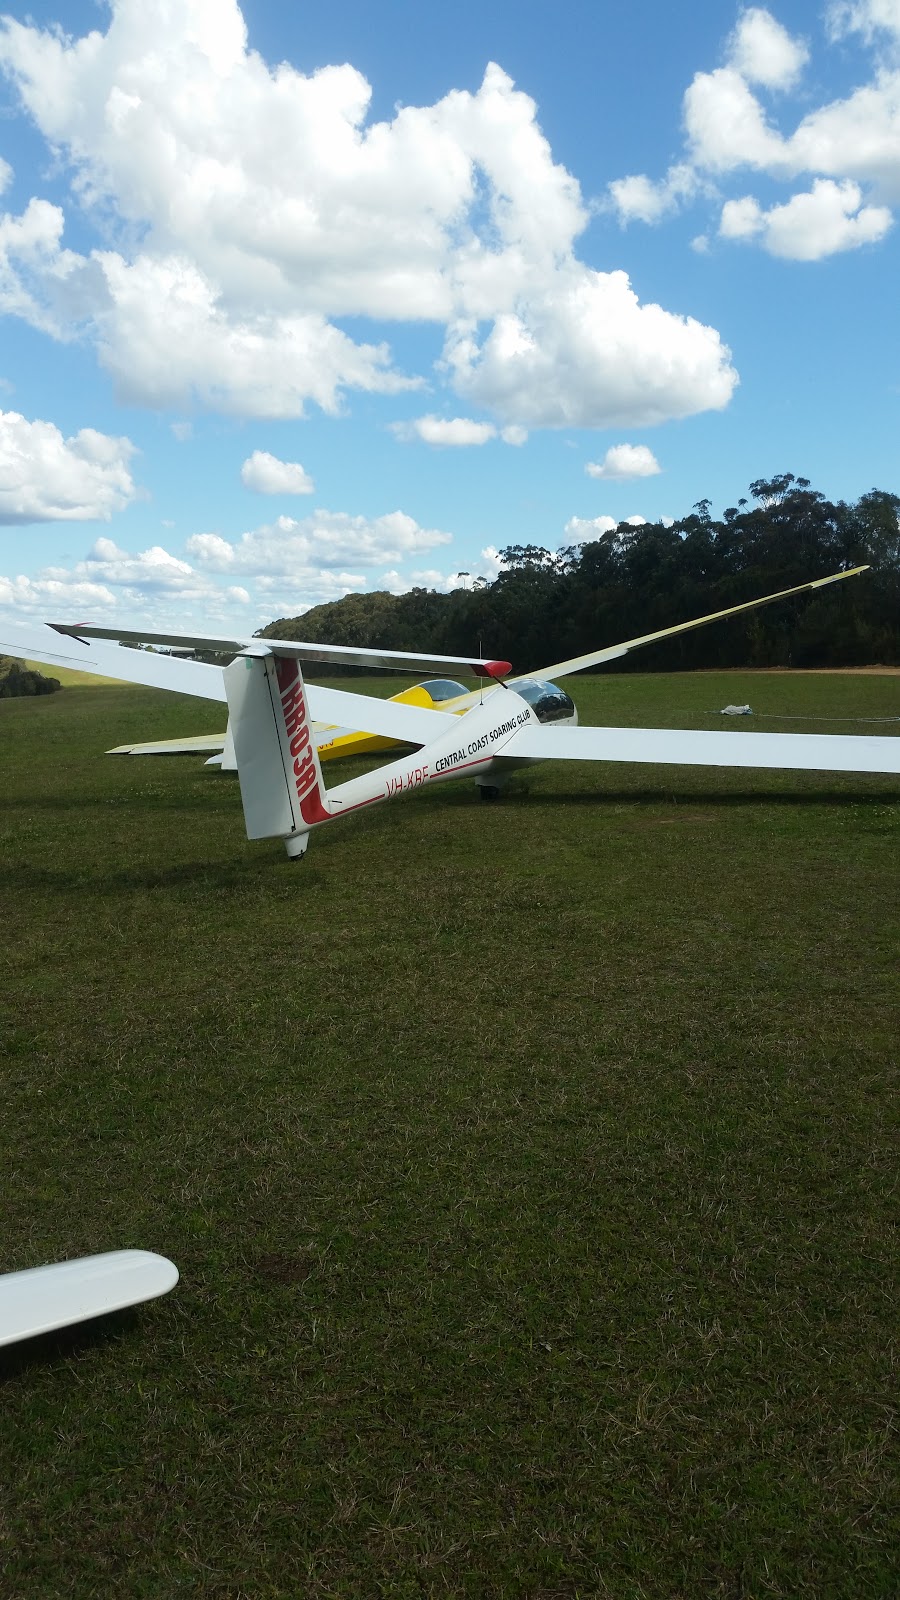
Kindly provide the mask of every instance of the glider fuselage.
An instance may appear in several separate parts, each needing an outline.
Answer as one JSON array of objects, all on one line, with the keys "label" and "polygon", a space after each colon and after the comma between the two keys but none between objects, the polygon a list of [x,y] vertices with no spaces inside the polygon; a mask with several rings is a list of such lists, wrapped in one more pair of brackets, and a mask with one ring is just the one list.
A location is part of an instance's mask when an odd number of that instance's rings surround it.
[{"label": "glider fuselage", "polygon": [[[282,836],[290,857],[304,854],[311,829],[432,783],[468,776],[493,789],[496,785],[495,769],[507,745],[529,725],[539,728],[546,723],[575,726],[578,712],[567,693],[543,680],[520,680],[516,687],[501,687],[445,726],[422,748],[329,790],[325,790],[306,690],[298,661],[262,650],[235,660],[224,673],[248,838]],[[501,765],[508,772],[514,762],[506,758]]]},{"label": "glider fuselage", "polygon": [[[567,693],[542,680],[523,680],[521,693],[519,685],[494,690],[459,714],[459,724],[423,749],[326,792],[335,815],[405,793],[424,784],[466,776],[482,783],[491,776],[495,781],[498,767],[496,759],[514,734],[528,723],[539,724],[551,721],[572,726],[577,725],[577,710]],[[510,770],[512,763],[507,759],[503,764],[504,773]]]}]

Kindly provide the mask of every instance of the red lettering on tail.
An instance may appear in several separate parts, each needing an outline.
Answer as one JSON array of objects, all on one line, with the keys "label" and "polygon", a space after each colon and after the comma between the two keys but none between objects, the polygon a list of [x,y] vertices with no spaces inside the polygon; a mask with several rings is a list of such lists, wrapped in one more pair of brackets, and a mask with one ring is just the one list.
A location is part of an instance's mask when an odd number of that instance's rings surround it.
[{"label": "red lettering on tail", "polygon": [[330,820],[330,814],[324,807],[319,790],[316,759],[312,745],[302,678],[297,661],[292,658],[276,656],[275,666],[286,733],[288,738],[295,792],[303,821],[309,824]]}]

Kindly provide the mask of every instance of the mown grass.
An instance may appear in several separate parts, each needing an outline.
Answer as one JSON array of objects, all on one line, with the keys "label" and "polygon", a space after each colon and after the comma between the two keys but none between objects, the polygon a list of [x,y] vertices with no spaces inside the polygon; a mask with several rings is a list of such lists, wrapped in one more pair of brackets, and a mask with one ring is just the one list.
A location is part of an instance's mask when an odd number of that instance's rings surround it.
[{"label": "mown grass", "polygon": [[[314,835],[306,862],[290,865],[276,844],[245,841],[236,784],[189,758],[103,758],[107,745],[211,727],[208,707],[139,689],[96,688],[0,705],[4,1268],[130,1245],[161,1250],[181,1268],[179,1288],[150,1307],[6,1353],[0,1445],[0,1592],[12,1596],[433,1597],[891,1597],[900,1589],[895,1472],[896,1200],[891,1121],[900,1013],[897,957],[900,779],[567,765],[531,769],[498,806],[480,806],[468,785],[436,787]],[[900,715],[898,678],[703,675],[590,679],[576,686],[583,721],[723,727],[715,711],[731,700],[782,716]]]}]

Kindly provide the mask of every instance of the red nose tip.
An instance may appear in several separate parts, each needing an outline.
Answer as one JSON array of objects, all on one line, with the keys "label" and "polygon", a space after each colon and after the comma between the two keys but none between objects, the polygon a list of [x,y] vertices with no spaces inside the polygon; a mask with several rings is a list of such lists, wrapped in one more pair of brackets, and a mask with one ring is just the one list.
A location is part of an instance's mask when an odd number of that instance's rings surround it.
[{"label": "red nose tip", "polygon": [[511,662],[495,660],[476,665],[474,669],[476,676],[500,679],[509,674],[511,670]]}]

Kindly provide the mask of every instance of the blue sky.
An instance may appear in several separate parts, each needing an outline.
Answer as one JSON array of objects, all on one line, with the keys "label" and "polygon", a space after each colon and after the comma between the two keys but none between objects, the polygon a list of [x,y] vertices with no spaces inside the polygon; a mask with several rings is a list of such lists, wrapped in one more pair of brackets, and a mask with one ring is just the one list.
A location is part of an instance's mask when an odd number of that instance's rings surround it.
[{"label": "blue sky", "polygon": [[759,477],[792,470],[835,499],[898,486],[898,227],[900,199],[900,0],[848,0],[741,7],[701,0],[685,10],[650,0],[519,0],[427,6],[407,0],[243,0],[30,0],[0,25],[0,615],[246,630],[351,590],[453,586],[461,573],[493,575],[507,543],[559,545],[602,536],[620,518],[681,517],[702,497],[719,513]]}]

